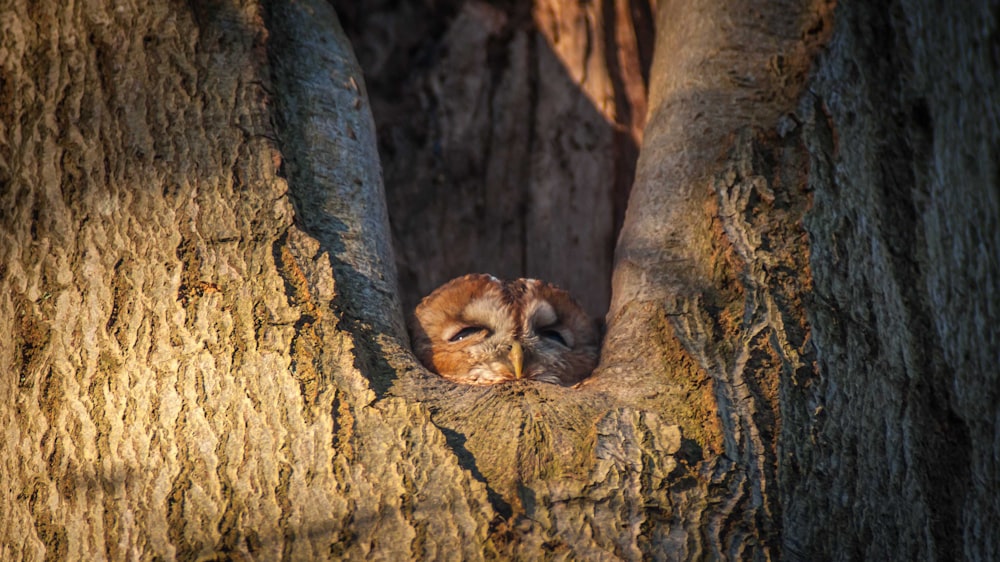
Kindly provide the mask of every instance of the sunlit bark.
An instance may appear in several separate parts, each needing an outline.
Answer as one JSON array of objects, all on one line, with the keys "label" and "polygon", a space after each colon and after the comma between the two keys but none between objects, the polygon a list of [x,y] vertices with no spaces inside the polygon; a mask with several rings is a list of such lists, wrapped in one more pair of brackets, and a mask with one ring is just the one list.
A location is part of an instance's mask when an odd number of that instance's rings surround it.
[{"label": "sunlit bark", "polygon": [[[820,1],[726,2],[448,2],[373,4],[348,2],[123,3],[12,2],[0,11],[0,322],[10,333],[0,344],[0,559],[801,559],[995,559],[1000,555],[997,409],[1000,227],[996,23],[985,3],[943,11],[918,0],[875,6]],[[482,388],[458,387],[424,371],[411,356],[402,322],[405,305],[446,277],[476,269],[545,277],[570,288],[609,323],[600,368],[580,389],[525,383]],[[367,84],[333,9],[339,10],[367,72]]]}]

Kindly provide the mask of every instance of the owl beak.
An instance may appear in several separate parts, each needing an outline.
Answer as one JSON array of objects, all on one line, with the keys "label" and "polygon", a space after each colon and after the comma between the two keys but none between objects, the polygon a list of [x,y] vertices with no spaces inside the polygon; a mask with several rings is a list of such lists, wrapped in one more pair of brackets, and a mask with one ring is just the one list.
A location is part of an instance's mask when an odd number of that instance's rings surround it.
[{"label": "owl beak", "polygon": [[519,342],[514,342],[511,347],[508,357],[514,370],[515,378],[517,379],[521,379],[523,374],[523,349]]}]

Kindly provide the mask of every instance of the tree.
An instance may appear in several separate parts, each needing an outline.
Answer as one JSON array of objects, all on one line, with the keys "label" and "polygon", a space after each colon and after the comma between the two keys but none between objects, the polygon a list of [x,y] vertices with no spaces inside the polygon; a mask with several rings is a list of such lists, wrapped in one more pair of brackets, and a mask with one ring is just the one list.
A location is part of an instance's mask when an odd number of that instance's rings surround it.
[{"label": "tree", "polygon": [[[998,477],[998,157],[996,23],[986,2],[946,11],[917,0],[885,4],[670,2],[501,3],[456,2],[337,6],[367,67],[371,96],[332,6],[322,2],[113,5],[94,0],[78,4],[19,2],[0,8],[0,320],[13,334],[0,341],[0,557],[7,559],[613,558],[992,559],[1000,555]],[[528,383],[488,388],[458,388],[424,371],[409,354],[401,307],[475,257],[476,249],[497,247],[501,275],[544,274],[578,292],[593,312],[609,307],[601,367],[580,390]],[[421,195],[450,186],[461,195],[450,210],[418,204]],[[446,224],[450,249],[422,260],[418,248],[440,244],[425,224]],[[371,105],[379,124],[380,165]]]}]

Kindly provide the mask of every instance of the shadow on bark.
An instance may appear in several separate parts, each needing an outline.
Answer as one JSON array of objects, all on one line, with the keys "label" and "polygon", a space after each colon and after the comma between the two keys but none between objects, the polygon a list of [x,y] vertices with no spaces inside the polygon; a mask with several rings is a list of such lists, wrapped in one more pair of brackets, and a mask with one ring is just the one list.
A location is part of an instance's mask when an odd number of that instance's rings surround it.
[{"label": "shadow on bark", "polygon": [[[379,396],[389,388],[398,370],[387,357],[398,356],[407,341],[397,294],[397,286],[374,130],[359,68],[347,42],[331,44],[326,36],[331,30],[316,25],[315,17],[299,7],[269,2],[267,16],[269,29],[268,54],[272,67],[275,98],[275,126],[286,160],[283,167],[289,181],[290,196],[295,206],[297,225],[320,242],[320,250],[328,256],[337,286],[334,301],[328,304],[338,316],[338,325],[353,335],[358,370],[364,373]],[[333,34],[341,33],[335,16],[330,12],[321,24],[334,26]]]}]

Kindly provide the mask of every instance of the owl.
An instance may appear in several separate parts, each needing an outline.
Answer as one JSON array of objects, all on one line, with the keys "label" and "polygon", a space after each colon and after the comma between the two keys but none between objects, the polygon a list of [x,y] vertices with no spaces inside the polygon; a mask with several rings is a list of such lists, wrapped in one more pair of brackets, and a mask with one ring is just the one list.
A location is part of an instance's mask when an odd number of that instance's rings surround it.
[{"label": "owl", "polygon": [[566,292],[550,284],[532,279],[502,281],[490,275],[470,274],[453,280],[436,289],[417,306],[411,322],[414,350],[418,358],[428,369],[453,382],[474,385],[490,385],[522,379],[569,386],[580,382],[592,372],[597,363],[600,334],[597,325]]}]

